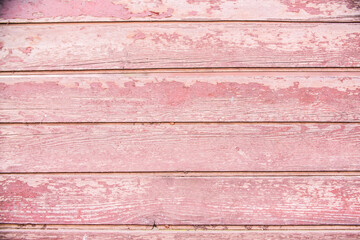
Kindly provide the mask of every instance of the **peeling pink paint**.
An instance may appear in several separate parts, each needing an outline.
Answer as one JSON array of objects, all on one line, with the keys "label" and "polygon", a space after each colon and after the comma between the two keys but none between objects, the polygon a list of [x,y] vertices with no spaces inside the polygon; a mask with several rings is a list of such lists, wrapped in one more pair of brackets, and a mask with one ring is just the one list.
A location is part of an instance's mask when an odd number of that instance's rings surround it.
[{"label": "peeling pink paint", "polygon": [[222,9],[218,6],[210,6],[207,10],[206,12],[209,14],[211,14],[212,11],[217,11],[215,10],[219,11]]},{"label": "peeling pink paint", "polygon": [[145,39],[146,37],[146,35],[142,32],[139,31],[135,33],[132,37],[135,41],[138,40]]},{"label": "peeling pink paint", "polygon": [[32,53],[33,48],[31,47],[27,47],[25,48],[19,48],[19,50],[28,55],[30,55],[31,51]]},{"label": "peeling pink paint", "polygon": [[[298,82],[292,87],[276,90],[262,84],[256,83],[249,83],[245,84],[237,83],[222,83],[214,84],[196,81],[192,86],[186,86],[180,82],[169,82],[147,83],[140,87],[136,85],[136,81],[126,82],[123,87],[119,87],[115,82],[106,82],[107,87],[104,87],[101,82],[90,82],[91,90],[98,92],[104,97],[113,97],[146,99],[146,104],[154,104],[169,105],[173,106],[191,103],[194,100],[200,98],[220,99],[233,97],[240,98],[244,97],[257,99],[256,102],[276,104],[280,103],[286,100],[295,99],[298,103],[307,105],[319,102],[323,104],[330,105],[339,103],[346,99],[351,101],[356,100],[360,102],[360,87],[354,90],[340,91],[336,89],[327,87],[317,88],[300,87]],[[52,93],[59,92],[66,94],[73,95],[71,91],[77,92],[81,91],[85,95],[91,95],[86,89],[76,88],[68,88],[56,82],[36,83],[18,83],[7,85],[1,83],[1,94],[3,98],[20,97],[30,96],[42,92],[52,95]]]},{"label": "peeling pink paint", "polygon": [[[34,1],[6,0],[2,2],[1,18],[6,19],[12,19],[19,18],[32,20],[38,18],[46,18],[59,17],[63,18],[70,17],[78,17],[89,16],[102,18],[105,17],[115,17],[124,20],[129,20],[133,18],[150,18],[159,19],[168,18],[172,16],[174,9],[168,8],[164,11],[154,11],[146,8],[139,12],[133,12],[128,8],[127,4],[116,4],[109,0],[102,1],[94,0],[96,1],[78,0],[72,1],[68,3],[58,0],[49,1],[49,4],[40,1],[32,2]],[[129,4],[133,4],[130,1]]]},{"label": "peeling pink paint", "polygon": [[[68,232],[64,231],[46,231],[46,230],[35,232],[24,230],[19,230],[15,231],[9,230],[2,230],[2,235],[6,239],[19,239],[23,238],[28,239],[44,239],[49,238],[49,236],[59,240],[65,240],[73,238],[86,240],[87,238],[93,240],[109,240],[120,239],[135,240],[139,239],[156,240],[163,239],[169,240],[173,239],[180,240],[196,239],[221,240],[238,239],[249,240],[253,239],[262,240],[267,240],[271,239],[284,240],[290,239],[295,240],[302,240],[306,239],[317,240],[359,240],[360,233],[353,231],[348,232],[331,230],[327,231],[283,231],[279,232],[267,231],[249,231],[245,232],[239,231],[189,231],[156,231],[150,231],[138,232],[134,230],[113,232],[105,230],[99,230],[95,232],[80,230]],[[214,228],[212,227],[198,226],[192,226],[196,230],[209,230]],[[268,226],[259,226],[255,227],[249,226],[244,227],[249,230],[252,228],[267,230]],[[221,226],[222,230],[228,230],[228,226]],[[165,229],[170,228],[172,227],[165,225]],[[219,230],[219,225],[215,227]]]},{"label": "peeling pink paint", "polygon": [[[360,35],[357,30],[360,25],[356,23],[346,25],[325,23],[268,23],[264,24],[252,23],[214,23],[207,25],[200,23],[187,22],[182,24],[174,23],[155,23],[99,24],[83,25],[74,24],[47,26],[49,25],[33,25],[31,33],[22,25],[2,26],[9,33],[2,38],[4,45],[0,59],[5,63],[0,67],[3,71],[26,70],[126,69],[151,68],[200,68],[223,67],[355,67],[360,66]],[[6,51],[12,51],[11,56],[20,57],[23,62],[19,64],[4,60]],[[24,47],[33,47],[31,54],[22,53]],[[69,47],[75,42],[80,43],[69,52]]]},{"label": "peeling pink paint", "polygon": [[[101,125],[97,124],[71,125],[37,125],[26,126],[15,125],[2,127],[2,150],[0,172],[28,172],[32,171],[41,172],[65,172],[70,171],[74,172],[143,171],[289,171],[356,170],[360,169],[360,164],[354,157],[360,155],[360,143],[356,140],[360,135],[360,127],[356,124],[294,124],[276,123],[235,125],[223,124],[188,124],[184,125],[176,124],[161,124],[127,125],[111,124]],[[48,165],[45,163],[56,159],[57,164]],[[56,138],[56,144],[52,143]]]},{"label": "peeling pink paint", "polygon": [[[224,78],[219,76],[217,83],[207,80],[207,78],[213,79],[215,75],[210,74],[193,76],[194,80],[190,85],[164,74],[154,75],[147,75],[147,79],[152,80],[147,83],[135,76],[128,78],[124,76],[119,79],[114,75],[106,79],[88,81],[73,79],[71,86],[54,80],[42,82],[31,81],[17,82],[4,82],[0,84],[1,98],[8,110],[3,115],[2,120],[13,118],[13,120],[22,119],[21,121],[42,121],[41,115],[37,115],[37,111],[27,110],[28,115],[19,116],[17,108],[26,109],[26,104],[42,106],[42,112],[47,113],[46,121],[59,121],[65,118],[69,121],[110,121],[136,121],[140,119],[155,121],[189,121],[193,120],[202,121],[212,121],[222,119],[222,121],[283,121],[298,121],[305,120],[310,121],[323,120],[336,121],[334,120],[356,121],[360,120],[360,86],[356,82],[357,77],[341,77],[328,79],[319,86],[306,86],[308,79],[299,81],[282,78],[277,79],[257,77],[258,81],[241,82],[250,77],[235,77],[237,81],[228,82]],[[271,82],[285,85],[276,87],[272,86]],[[77,114],[67,113],[72,109],[77,109]],[[208,106],[208,102],[215,102],[215,106]],[[201,114],[206,109],[207,115]],[[353,86],[347,82],[355,82]],[[60,91],[62,96],[56,97]],[[52,109],[58,109],[54,113]]]},{"label": "peeling pink paint", "polygon": [[[0,181],[0,196],[5,196],[4,193],[5,193],[5,189],[17,189],[15,195],[14,193],[13,197],[16,197],[24,199],[33,199],[39,197],[48,191],[46,184],[42,184],[38,186],[35,187],[31,186],[27,183],[20,180],[15,179],[9,181],[3,182],[5,181]],[[11,210],[11,208],[16,206],[9,207],[5,205],[4,204],[3,208],[7,208],[8,210]],[[21,207],[18,204],[17,208]]]},{"label": "peeling pink paint", "polygon": [[[6,227],[26,228],[28,234],[54,234],[77,233],[73,229],[29,231],[33,224],[80,224],[90,229],[92,225],[153,226],[184,225],[202,229],[235,226],[248,230],[257,229],[267,230],[270,225],[319,226],[343,225],[352,229],[360,225],[359,176],[348,176],[360,170],[360,74],[356,67],[360,67],[359,0],[268,0],[260,1],[246,0],[5,0],[0,3],[1,40],[0,45],[0,120],[1,124],[0,139],[0,221]],[[340,237],[333,230],[329,236],[326,231],[298,232],[289,236],[290,231],[252,231],[248,233],[232,231],[151,232],[147,239],[188,239],[186,235],[193,239],[245,239],[350,239],[344,230]],[[140,239],[143,231],[107,231],[105,235],[118,234],[115,238]],[[78,238],[87,239],[89,230],[83,229]],[[279,177],[260,177],[262,170]],[[323,67],[342,68],[331,72]],[[316,68],[306,73],[301,67]],[[5,229],[13,233],[20,233],[19,229]],[[44,72],[10,73],[37,70]],[[238,177],[250,173],[258,176]],[[0,239],[7,236],[2,229]],[[19,239],[33,239],[21,235]],[[101,231],[89,231],[97,235]]]},{"label": "peeling pink paint", "polygon": [[[330,4],[335,4],[339,2],[338,0],[311,0],[313,1],[305,0],[280,0],[281,2],[282,3],[288,7],[288,11],[293,12],[299,13],[301,11],[305,11],[310,14],[313,15],[328,15],[330,16],[334,10],[332,11],[326,10],[324,11],[320,10]],[[355,0],[346,0],[342,3],[345,4],[347,8],[352,9],[360,9],[360,2]]]},{"label": "peeling pink paint", "polygon": [[[35,181],[51,190],[37,192],[42,196],[30,198],[21,197],[21,189],[14,187],[2,188],[1,193],[6,197],[0,206],[2,222],[23,223],[83,224],[85,222],[89,224],[127,224],[150,225],[154,223],[163,224],[186,225],[189,221],[207,225],[211,224],[264,225],[295,225],[316,224],[320,225],[341,224],[358,224],[358,218],[360,211],[358,200],[359,178],[355,176],[351,177],[293,177],[289,178],[267,177],[246,178],[222,177],[151,177],[147,176],[129,177],[108,175],[82,176],[71,175],[67,176],[4,176],[0,178],[3,185],[15,181],[22,185],[26,185],[30,182]],[[34,186],[33,191],[37,190]]]},{"label": "peeling pink paint", "polygon": [[61,22],[66,21],[74,22],[79,21],[118,21],[160,19],[179,20],[191,20],[195,18],[211,20],[297,20],[306,21],[316,19],[319,21],[352,21],[357,22],[360,5],[358,1],[354,0],[281,0],[267,0],[262,4],[252,0],[244,0],[240,1],[232,0],[168,0],[164,1],[152,0],[144,1],[140,4],[135,0],[122,1],[116,0],[74,0],[70,1],[54,0],[41,1],[23,0],[4,0],[1,4],[0,12],[2,22],[53,21]]}]

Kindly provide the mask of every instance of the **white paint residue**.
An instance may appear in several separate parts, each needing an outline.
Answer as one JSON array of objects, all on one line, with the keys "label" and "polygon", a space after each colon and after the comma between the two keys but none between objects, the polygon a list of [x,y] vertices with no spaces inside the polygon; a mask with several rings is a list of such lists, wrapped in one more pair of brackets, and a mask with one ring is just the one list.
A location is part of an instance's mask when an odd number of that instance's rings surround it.
[{"label": "white paint residue", "polygon": [[249,157],[244,153],[246,152],[244,152],[240,149],[237,150],[237,151],[239,155],[243,157],[245,159],[249,159]]}]

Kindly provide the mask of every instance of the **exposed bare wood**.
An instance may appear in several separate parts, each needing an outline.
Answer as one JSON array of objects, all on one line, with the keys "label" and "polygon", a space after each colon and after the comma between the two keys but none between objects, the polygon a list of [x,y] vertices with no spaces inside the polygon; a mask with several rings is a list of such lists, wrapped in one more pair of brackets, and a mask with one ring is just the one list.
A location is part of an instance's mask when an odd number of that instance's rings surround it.
[{"label": "exposed bare wood", "polygon": [[193,240],[206,239],[229,240],[233,239],[254,240],[273,240],[323,240],[359,240],[360,232],[332,231],[323,231],[319,232],[307,231],[267,232],[228,231],[176,231],[93,231],[89,230],[83,231],[73,231],[69,230],[65,231],[35,230],[6,230],[4,231],[0,231],[0,239],[4,239],[21,240],[26,239],[31,240],[50,239],[65,240],[72,239],[87,240],[85,239],[104,240],[110,239],[121,240],[136,240],[140,239],[155,240]]},{"label": "exposed bare wood", "polygon": [[61,25],[2,25],[0,31],[1,42],[0,59],[0,71],[49,70],[130,69],[149,68],[189,68],[232,67],[360,67],[360,35],[359,30],[360,24],[317,23],[234,23],[137,23],[115,24],[83,24]]},{"label": "exposed bare wood", "polygon": [[118,231],[129,230],[133,231],[138,230],[142,231],[145,230],[152,230],[157,231],[170,230],[175,231],[179,230],[184,231],[204,231],[247,231],[245,232],[254,231],[330,231],[360,231],[360,225],[287,225],[163,225],[155,224],[149,225],[107,224],[31,224],[11,224],[7,223],[3,224],[0,223],[0,231],[8,231],[6,230],[14,231],[39,230],[53,230],[64,231],[73,230],[75,231],[79,230],[100,231],[104,230],[109,231]]},{"label": "exposed bare wood", "polygon": [[360,187],[360,177],[295,177],[291,178],[269,177],[246,178],[226,177],[195,178],[177,177],[118,177],[105,175],[90,177],[69,175],[39,176],[0,176],[0,193],[2,200],[0,207],[0,221],[12,223],[59,224],[133,224],[152,225],[156,224],[181,225],[288,225],[325,225],[332,224],[359,225],[360,207],[359,191]]},{"label": "exposed bare wood", "polygon": [[248,121],[274,121],[278,122],[297,121],[303,122],[307,121],[356,122],[360,120],[360,74],[356,72],[217,72],[213,73],[167,73],[101,74],[43,75],[17,76],[0,76],[0,122],[7,122],[167,122],[188,122],[218,121],[225,122]]},{"label": "exposed bare wood", "polygon": [[260,1],[248,0],[237,1],[227,0],[206,1],[190,0],[164,0],[160,1],[154,0],[145,1],[127,0],[74,0],[70,1],[52,0],[41,1],[17,0],[4,0],[0,9],[1,17],[1,22],[56,22],[97,21],[135,21],[192,20],[208,21],[217,20],[256,20],[297,21],[323,21],[348,22],[359,21],[359,13],[360,5],[358,1],[354,0],[340,0],[336,1],[322,0],[300,0],[296,1],[286,0],[264,0]]},{"label": "exposed bare wood", "polygon": [[[265,124],[231,125],[214,124],[204,125],[180,125],[159,124],[155,125],[33,125],[26,126],[16,125],[6,125],[1,127],[1,172],[131,172],[166,171],[351,171],[360,170],[360,125],[356,124],[304,124]],[[266,175],[277,174],[265,172]],[[251,172],[247,175],[257,174]]]}]

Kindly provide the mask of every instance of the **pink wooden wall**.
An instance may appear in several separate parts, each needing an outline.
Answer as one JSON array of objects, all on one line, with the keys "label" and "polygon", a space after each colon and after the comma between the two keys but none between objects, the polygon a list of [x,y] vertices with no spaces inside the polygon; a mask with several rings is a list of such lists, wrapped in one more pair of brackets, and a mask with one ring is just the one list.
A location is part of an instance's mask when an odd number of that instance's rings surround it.
[{"label": "pink wooden wall", "polygon": [[0,239],[114,239],[181,240],[185,239],[304,240],[360,240],[360,2],[356,0],[111,0],[3,0],[0,10]]}]

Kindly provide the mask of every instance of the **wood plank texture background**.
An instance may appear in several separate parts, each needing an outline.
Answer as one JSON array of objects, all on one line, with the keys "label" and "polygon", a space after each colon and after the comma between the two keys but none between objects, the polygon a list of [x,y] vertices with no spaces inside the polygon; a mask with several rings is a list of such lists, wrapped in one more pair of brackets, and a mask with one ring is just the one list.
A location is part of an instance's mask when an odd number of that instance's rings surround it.
[{"label": "wood plank texture background", "polygon": [[3,0],[0,4],[0,239],[125,239],[170,240],[181,239],[330,240],[354,240],[360,237],[360,2],[356,0],[234,0],[84,0],[62,1]]},{"label": "wood plank texture background", "polygon": [[110,24],[14,25],[4,25],[0,33],[1,38],[0,69],[4,71],[25,70],[63,70],[86,69],[128,69],[147,68],[240,67],[360,67],[360,24],[330,23],[242,23],[237,22],[221,23],[184,23],[134,23]]},{"label": "wood plank texture background", "polygon": [[0,143],[2,150],[0,172],[113,172],[190,171],[343,171],[360,171],[360,124],[354,124],[206,124],[153,124],[139,125],[99,124],[73,125],[6,125],[2,127]]},{"label": "wood plank texture background", "polygon": [[4,198],[0,207],[3,221],[14,223],[61,224],[121,224],[150,225],[157,224],[184,225],[196,223],[202,225],[276,225],[317,224],[321,225],[334,224],[358,224],[360,213],[359,193],[360,185],[360,177],[288,177],[284,178],[260,177],[254,178],[236,177],[123,177],[100,175],[31,176],[33,175],[14,176],[2,175],[0,179],[1,187],[0,193]]},{"label": "wood plank texture background", "polygon": [[58,0],[36,1],[10,0],[2,1],[1,22],[61,22],[92,21],[143,21],[150,20],[154,21],[169,20],[253,20],[257,21],[261,20],[284,21],[345,21],[354,22],[359,21],[359,13],[360,5],[357,0],[314,0],[310,1],[302,0],[244,0],[240,1],[226,0],[164,0],[160,1],[156,0],[139,1],[135,0],[78,0],[66,1]]},{"label": "wood plank texture background", "polygon": [[216,72],[214,73],[157,73],[135,74],[99,74],[53,75],[0,76],[0,122],[139,122],[184,121],[188,122],[217,121],[329,121],[360,121],[360,72],[328,72],[324,73],[312,72]]},{"label": "wood plank texture background", "polygon": [[168,240],[193,240],[202,239],[231,240],[235,239],[250,240],[332,240],[358,240],[360,235],[358,232],[334,231],[323,231],[319,232],[313,231],[293,231],[271,232],[251,232],[229,231],[217,232],[213,231],[201,232],[189,232],[181,231],[177,232],[171,231],[164,232],[134,231],[63,231],[48,231],[44,230],[38,231],[31,231],[29,230],[15,231],[8,230],[0,233],[0,239],[5,239],[22,240],[25,238],[29,240],[38,240],[42,239],[59,240],[66,240],[70,239],[79,240],[89,239],[98,240],[140,240],[138,239],[155,240],[161,239]]}]

